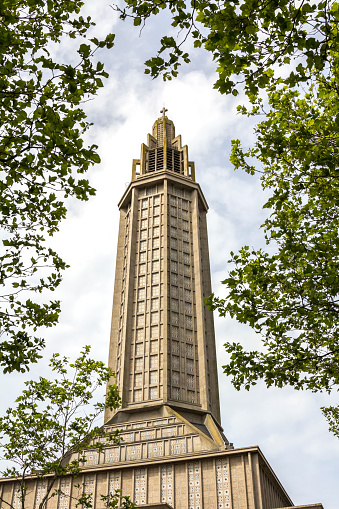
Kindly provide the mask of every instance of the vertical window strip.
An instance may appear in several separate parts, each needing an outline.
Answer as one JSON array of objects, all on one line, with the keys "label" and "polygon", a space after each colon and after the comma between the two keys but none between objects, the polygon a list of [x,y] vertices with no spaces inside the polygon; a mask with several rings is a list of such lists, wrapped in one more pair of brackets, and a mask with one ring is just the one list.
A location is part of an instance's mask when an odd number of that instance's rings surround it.
[{"label": "vertical window strip", "polygon": [[201,500],[201,477],[200,462],[195,462],[193,463],[188,463],[188,494],[189,498],[188,509],[202,509]]},{"label": "vertical window strip", "polygon": [[36,489],[35,502],[35,506],[34,504],[35,509],[38,509],[40,504],[42,501],[42,500],[46,494],[47,490],[47,484],[48,484],[47,480],[42,479],[37,481]]},{"label": "vertical window strip", "polygon": [[[84,476],[84,480],[83,493],[88,496],[92,503],[92,505],[94,500],[95,484],[95,476],[96,475],[92,474],[90,475],[86,475]],[[87,506],[83,505],[83,509],[87,508],[85,507]]]},{"label": "vertical window strip", "polygon": [[57,508],[60,509],[68,509],[70,504],[70,494],[71,482],[71,478],[65,478],[65,477],[60,479],[59,489],[60,491],[58,499],[58,503]]},{"label": "vertical window strip", "polygon": [[13,489],[12,501],[12,505],[14,509],[21,509],[22,505],[21,496],[20,484],[19,483],[15,483]]},{"label": "vertical window strip", "polygon": [[174,484],[173,465],[161,466],[161,478],[160,483],[161,481],[161,503],[167,503],[174,508]]},{"label": "vertical window strip", "polygon": [[121,485],[121,472],[122,471],[118,470],[109,473],[109,495],[114,495],[116,491],[116,490],[120,489]]},{"label": "vertical window strip", "polygon": [[231,507],[230,492],[229,476],[229,472],[227,458],[222,458],[215,461],[216,476],[217,492],[217,509],[227,509]]},{"label": "vertical window strip", "polygon": [[140,469],[135,469],[134,474],[134,503],[137,505],[145,505],[146,503],[146,499],[147,495],[146,490],[147,486],[146,479],[146,471],[145,467]]}]

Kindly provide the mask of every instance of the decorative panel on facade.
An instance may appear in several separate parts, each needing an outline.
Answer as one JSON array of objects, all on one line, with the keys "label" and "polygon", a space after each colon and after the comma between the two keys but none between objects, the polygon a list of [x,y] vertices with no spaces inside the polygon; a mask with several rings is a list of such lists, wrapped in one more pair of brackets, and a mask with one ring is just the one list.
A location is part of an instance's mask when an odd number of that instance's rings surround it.
[{"label": "decorative panel on facade", "polygon": [[146,499],[147,495],[146,491],[147,487],[146,476],[146,470],[145,468],[141,468],[139,469],[135,469],[134,474],[134,503],[138,505],[145,505],[146,503]]},{"label": "decorative panel on facade", "polygon": [[201,471],[200,462],[188,463],[187,467],[188,473],[188,498],[189,496],[188,505],[188,509],[202,509],[202,492]]},{"label": "decorative panel on facade", "polygon": [[70,477],[66,477],[61,479],[60,478],[60,483],[59,488],[60,492],[58,496],[58,502],[57,509],[69,509],[70,505],[71,483],[71,479]]},{"label": "decorative panel on facade", "polygon": [[216,475],[217,491],[217,505],[218,509],[227,509],[231,507],[230,484],[230,477],[228,464],[228,460],[229,459],[225,458],[215,460]]},{"label": "decorative panel on facade", "polygon": [[174,482],[173,465],[166,465],[161,467],[161,502],[166,503],[173,507],[174,495]]}]

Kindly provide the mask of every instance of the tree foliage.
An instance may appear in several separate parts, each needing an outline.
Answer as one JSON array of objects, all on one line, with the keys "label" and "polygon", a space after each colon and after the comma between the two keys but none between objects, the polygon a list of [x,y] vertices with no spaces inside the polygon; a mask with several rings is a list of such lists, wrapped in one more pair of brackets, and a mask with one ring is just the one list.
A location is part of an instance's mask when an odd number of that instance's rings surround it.
[{"label": "tree foliage", "polygon": [[[298,89],[282,79],[267,87],[268,101],[266,109],[262,99],[256,98],[257,104],[250,113],[242,106],[239,111],[249,114],[263,113],[266,118],[255,127],[256,142],[253,148],[244,151],[239,140],[233,140],[231,160],[235,168],[254,174],[260,171],[262,188],[270,191],[270,197],[264,206],[271,213],[263,225],[267,249],[256,249],[245,246],[237,253],[231,253],[233,268],[223,282],[226,288],[226,298],[211,297],[207,299],[210,309],[217,309],[222,317],[228,314],[242,323],[249,324],[261,337],[263,346],[260,350],[248,351],[238,342],[227,342],[225,346],[230,359],[223,372],[232,377],[232,384],[238,389],[256,384],[262,378],[268,387],[289,385],[297,389],[306,389],[316,392],[337,392],[339,387],[339,313],[339,224],[338,191],[339,145],[338,124],[339,60],[337,27],[333,24],[330,49],[326,55],[328,71],[314,64],[306,84]],[[338,437],[339,421],[338,406],[321,407],[331,430]]]},{"label": "tree foliage", "polygon": [[[71,196],[85,201],[95,192],[83,175],[91,165],[100,161],[96,145],[86,146],[82,138],[90,125],[81,106],[82,102],[94,96],[102,83],[101,78],[107,77],[103,64],[92,58],[98,48],[112,48],[114,36],[109,33],[105,39],[87,38],[93,23],[89,17],[85,19],[79,12],[84,2],[69,0],[3,0],[1,4],[0,40],[1,44],[0,67],[0,169],[1,173],[0,192],[0,221],[2,248],[0,256],[1,307],[0,316],[1,341],[0,364],[7,371],[28,369],[29,362],[37,362],[44,340],[34,336],[38,327],[49,327],[57,322],[61,304],[57,300],[41,304],[41,298],[32,299],[31,295],[42,292],[46,289],[53,290],[59,285],[66,264],[46,243],[46,236],[51,236],[58,230],[60,222],[66,215],[66,199]],[[60,43],[65,50],[70,49],[67,62],[58,57]],[[78,49],[71,50],[78,39]]]},{"label": "tree foliage", "polygon": [[163,10],[170,11],[172,27],[178,30],[177,38],[173,36],[173,28],[161,38],[160,47],[156,55],[146,61],[146,72],[153,77],[161,75],[167,80],[177,76],[179,65],[190,62],[190,55],[182,48],[188,36],[192,37],[196,48],[202,47],[211,52],[217,66],[218,78],[214,86],[222,93],[232,93],[237,96],[239,87],[244,86],[247,95],[254,101],[260,89],[265,89],[274,79],[274,68],[288,67],[284,81],[289,87],[306,80],[313,75],[313,70],[329,72],[330,68],[329,57],[333,44],[337,44],[337,26],[339,19],[338,3],[330,0],[315,2],[304,0],[297,2],[293,0],[237,0],[217,1],[195,0],[188,2],[184,0],[125,0],[125,8],[115,7],[120,13],[122,20],[132,16],[135,26],[143,26],[147,19]]},{"label": "tree foliage", "polygon": [[339,226],[338,179],[339,148],[336,124],[339,114],[337,94],[320,86],[311,86],[305,95],[287,88],[272,90],[269,95],[270,110],[264,120],[256,128],[257,141],[255,147],[244,152],[238,139],[233,142],[232,160],[235,166],[253,174],[256,170],[250,159],[259,160],[263,166],[261,178],[263,188],[273,190],[265,206],[271,213],[263,226],[268,250],[254,250],[246,246],[237,253],[233,253],[230,261],[234,267],[223,282],[227,289],[227,298],[210,297],[209,304],[223,316],[227,313],[242,323],[247,323],[262,336],[266,350],[262,352],[246,352],[239,343],[227,343],[226,348],[232,359],[224,371],[233,377],[233,383],[238,390],[243,384],[247,388],[261,378],[269,385],[281,386],[288,384],[298,389],[330,390],[339,384],[338,362],[339,358],[339,245],[338,230]]},{"label": "tree foliage", "polygon": [[[116,385],[109,385],[106,402],[96,401],[96,390],[110,380],[114,373],[101,362],[89,358],[89,347],[85,347],[80,356],[72,363],[56,354],[51,359],[50,366],[56,378],[52,381],[40,376],[39,381],[28,381],[22,395],[16,399],[16,407],[8,409],[4,417],[0,418],[0,441],[1,459],[11,463],[2,472],[4,477],[16,478],[23,509],[28,507],[26,500],[29,479],[44,479],[47,483],[45,494],[40,502],[39,509],[46,508],[48,500],[62,493],[57,481],[66,476],[77,476],[86,462],[86,451],[93,448],[101,450],[111,443],[120,444],[118,432],[106,434],[103,428],[96,425],[97,420],[105,408],[119,408],[121,401]],[[105,507],[118,507],[119,501],[125,509],[134,507],[130,500],[119,493],[104,496]],[[77,499],[78,505],[89,508],[93,507],[91,497],[79,486],[81,494]],[[0,496],[0,500],[15,508]]]}]

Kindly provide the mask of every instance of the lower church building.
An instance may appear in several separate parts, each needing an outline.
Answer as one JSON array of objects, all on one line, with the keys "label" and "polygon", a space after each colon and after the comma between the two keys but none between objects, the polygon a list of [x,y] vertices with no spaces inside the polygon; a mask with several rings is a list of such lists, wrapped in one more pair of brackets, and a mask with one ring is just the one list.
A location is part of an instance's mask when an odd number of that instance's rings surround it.
[{"label": "lower church building", "polygon": [[[60,480],[61,493],[48,501],[47,509],[74,509],[77,502],[72,496],[79,481],[87,495],[91,494],[94,509],[103,509],[102,496],[120,489],[140,508],[159,509],[267,509],[295,507],[258,446],[235,448],[225,436],[221,427],[213,315],[204,304],[203,298],[211,294],[211,288],[206,216],[208,207],[200,186],[195,180],[195,166],[188,158],[188,147],[182,145],[181,136],[176,136],[173,122],[168,119],[163,108],[162,116],[155,121],[152,132],[142,146],[140,159],[133,160],[132,179],[119,202],[120,216],[109,357],[109,365],[114,371],[122,399],[122,407],[114,411],[106,410],[104,425],[107,432],[122,430],[121,446],[112,444],[101,451],[93,449],[86,451],[87,462],[79,479],[64,478]],[[46,488],[46,480],[31,480],[26,499],[30,508],[37,509]],[[2,480],[0,486],[3,500],[8,500],[14,509],[20,508],[20,500],[16,501],[15,482]],[[299,507],[311,509],[322,509],[321,503]],[[2,502],[1,509],[9,506]]]}]

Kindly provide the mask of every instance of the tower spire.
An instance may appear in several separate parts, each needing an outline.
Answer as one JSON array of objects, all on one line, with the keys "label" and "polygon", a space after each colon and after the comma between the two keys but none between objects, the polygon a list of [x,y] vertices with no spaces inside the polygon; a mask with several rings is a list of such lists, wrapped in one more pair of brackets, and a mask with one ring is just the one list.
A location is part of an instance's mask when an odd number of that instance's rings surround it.
[{"label": "tower spire", "polygon": [[150,173],[164,171],[172,172],[186,177],[194,181],[195,175],[194,163],[189,161],[188,156],[188,149],[187,145],[182,146],[181,135],[175,136],[175,128],[174,123],[164,114],[168,111],[164,106],[159,112],[163,114],[153,123],[152,134],[147,135],[147,144],[142,144],[140,159],[134,159],[132,169],[132,181],[133,181]]}]

